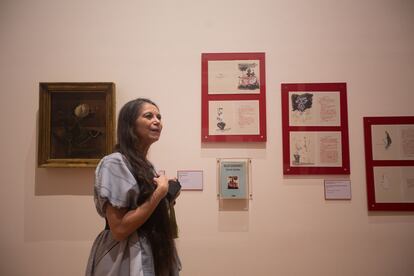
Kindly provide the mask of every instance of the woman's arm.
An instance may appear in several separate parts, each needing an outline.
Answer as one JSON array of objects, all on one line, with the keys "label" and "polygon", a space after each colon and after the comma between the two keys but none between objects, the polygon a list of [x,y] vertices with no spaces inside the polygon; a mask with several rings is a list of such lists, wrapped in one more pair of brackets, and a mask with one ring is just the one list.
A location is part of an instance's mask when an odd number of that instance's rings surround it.
[{"label": "woman's arm", "polygon": [[113,238],[118,241],[121,241],[125,239],[145,223],[145,222],[151,215],[158,205],[161,200],[165,197],[168,191],[168,181],[167,177],[163,175],[153,180],[157,183],[157,187],[149,199],[139,206],[134,210],[129,210],[126,208],[117,208],[108,203],[106,207],[106,217],[108,221]]}]

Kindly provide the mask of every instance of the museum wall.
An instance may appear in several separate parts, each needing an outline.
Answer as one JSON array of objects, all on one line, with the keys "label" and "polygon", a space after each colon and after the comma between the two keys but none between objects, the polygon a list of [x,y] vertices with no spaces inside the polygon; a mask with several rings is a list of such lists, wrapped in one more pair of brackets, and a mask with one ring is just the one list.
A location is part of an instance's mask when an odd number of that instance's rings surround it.
[{"label": "museum wall", "polygon": [[[188,0],[166,1],[109,1],[1,0],[0,5],[0,120],[2,128],[0,169],[1,217],[0,275],[12,276],[29,275],[34,276],[53,275],[70,276],[83,274],[92,242],[105,223],[96,213],[93,201],[94,168],[37,168],[39,82],[114,82],[116,86],[116,111],[127,101],[140,96],[149,97],[159,104],[164,122],[164,129],[160,141],[152,146],[149,157],[157,167],[173,177],[178,170],[204,170],[204,187],[202,191],[183,191],[176,205],[176,210],[180,231],[177,243],[183,264],[182,276],[277,275],[376,275],[414,275],[414,212],[368,212],[367,208],[362,117],[367,116],[413,115],[414,89],[414,2],[409,0],[326,1],[322,0],[192,1]],[[347,82],[351,174],[347,176],[282,176],[281,83],[296,83],[301,82]],[[201,144],[201,54],[215,52],[266,52],[267,143]],[[220,211],[216,194],[216,158],[252,158],[252,178],[253,196],[248,211]],[[352,200],[325,201],[323,179],[350,179],[352,189]]]}]

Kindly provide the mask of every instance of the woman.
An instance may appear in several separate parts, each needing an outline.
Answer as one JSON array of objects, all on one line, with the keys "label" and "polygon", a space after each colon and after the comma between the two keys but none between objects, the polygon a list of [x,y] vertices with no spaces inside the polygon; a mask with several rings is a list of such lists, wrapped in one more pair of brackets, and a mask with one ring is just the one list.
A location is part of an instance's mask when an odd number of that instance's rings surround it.
[{"label": "woman", "polygon": [[176,251],[174,240],[176,229],[174,213],[171,205],[165,197],[169,186],[167,177],[157,175],[152,164],[147,159],[148,148],[159,139],[162,128],[161,116],[157,105],[148,99],[139,98],[124,105],[119,113],[117,133],[118,142],[115,153],[105,156],[97,166],[94,193],[94,200],[98,214],[106,219],[106,229],[100,233],[93,244],[86,271],[86,275],[96,276],[105,275],[121,276],[125,275],[150,276],[176,276],[181,267]]}]

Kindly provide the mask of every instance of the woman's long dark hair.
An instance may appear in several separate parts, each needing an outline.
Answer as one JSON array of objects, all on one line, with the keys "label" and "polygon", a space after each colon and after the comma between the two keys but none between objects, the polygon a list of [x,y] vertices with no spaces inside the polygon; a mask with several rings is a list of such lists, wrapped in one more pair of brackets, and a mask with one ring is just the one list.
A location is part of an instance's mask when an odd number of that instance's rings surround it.
[{"label": "woman's long dark hair", "polygon": [[[153,179],[155,175],[154,167],[147,159],[144,153],[138,151],[137,149],[141,143],[140,139],[136,134],[136,120],[142,111],[143,105],[147,103],[158,107],[155,103],[148,99],[142,98],[138,98],[125,104],[120,111],[118,119],[117,134],[117,143],[115,147],[115,151],[122,153],[127,159],[130,165],[132,174],[133,174],[138,184],[140,193],[138,200],[138,206],[150,198],[155,189],[155,187]],[[173,228],[170,222],[169,209],[169,202],[164,198],[159,204],[148,220],[138,229],[140,235],[144,235],[149,241],[151,245],[156,275],[168,275],[175,261],[175,246],[173,236]]]}]

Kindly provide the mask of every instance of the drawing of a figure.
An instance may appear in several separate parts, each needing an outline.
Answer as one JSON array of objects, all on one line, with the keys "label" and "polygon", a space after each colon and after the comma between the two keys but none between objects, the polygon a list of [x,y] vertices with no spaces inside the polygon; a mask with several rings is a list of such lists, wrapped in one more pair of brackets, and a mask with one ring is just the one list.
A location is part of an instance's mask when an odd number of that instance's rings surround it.
[{"label": "drawing of a figure", "polygon": [[241,72],[241,76],[239,76],[239,82],[238,89],[245,90],[254,90],[259,88],[260,87],[258,79],[255,73],[254,68],[258,65],[255,63],[241,63],[239,64],[238,65],[239,69]]},{"label": "drawing of a figure", "polygon": [[310,109],[312,106],[313,94],[307,93],[303,93],[305,94],[292,94],[291,98],[292,102],[292,110],[294,111],[296,110],[300,112],[304,112],[306,109]]},{"label": "drawing of a figure", "polygon": [[220,130],[224,130],[224,129],[226,125],[225,121],[224,123],[223,113],[223,109],[222,107],[218,107],[217,110],[217,126]]},{"label": "drawing of a figure", "polygon": [[392,140],[390,135],[386,130],[385,132],[385,138],[383,139],[384,143],[385,150],[386,149],[387,149],[391,146],[392,142]]},{"label": "drawing of a figure", "polygon": [[294,144],[295,150],[293,154],[293,159],[294,157],[293,164],[296,165],[310,164],[312,163],[310,159],[310,139],[304,135],[303,140],[304,141],[296,140]]}]

